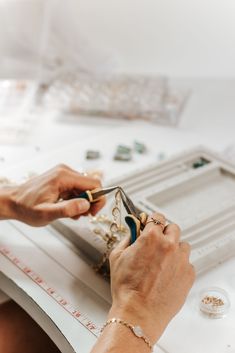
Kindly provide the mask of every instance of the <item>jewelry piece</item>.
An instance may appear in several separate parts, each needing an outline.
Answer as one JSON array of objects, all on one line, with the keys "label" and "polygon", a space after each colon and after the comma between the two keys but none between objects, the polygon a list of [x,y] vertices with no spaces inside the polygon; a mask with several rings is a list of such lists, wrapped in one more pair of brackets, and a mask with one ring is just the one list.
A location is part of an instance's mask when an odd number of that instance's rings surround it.
[{"label": "jewelry piece", "polygon": [[165,228],[165,226],[160,220],[152,218],[150,220],[146,222],[146,225],[150,223],[154,223],[156,225],[160,225],[162,228],[163,231]]},{"label": "jewelry piece", "polygon": [[96,227],[93,231],[96,236],[100,236],[106,243],[106,250],[103,255],[101,261],[95,266],[95,270],[100,273],[105,277],[109,277],[107,261],[112,250],[115,244],[124,236],[128,233],[128,228],[121,224],[121,197],[120,190],[117,190],[115,197],[115,201],[114,205],[112,209],[112,215],[113,219],[111,219],[106,215],[100,215],[90,218],[90,222],[94,224],[100,223],[104,226],[101,228]]},{"label": "jewelry piece", "polygon": [[[120,194],[120,190],[117,190],[116,194],[115,195],[115,204],[112,210],[113,220],[114,221],[110,222],[109,233],[106,233],[107,239],[107,249],[105,253],[103,255],[101,262],[95,267],[96,271],[100,271],[108,259],[111,252],[115,243],[117,242],[118,238],[117,234],[114,234],[120,231],[121,227],[121,207],[120,203],[121,201]],[[106,222],[107,224],[107,220],[106,218]]]},{"label": "jewelry piece", "polygon": [[118,232],[121,226],[121,199],[120,190],[118,189],[115,194],[115,203],[113,208],[112,209],[113,222],[111,223],[110,227],[110,231],[112,234]]},{"label": "jewelry piece", "polygon": [[105,323],[101,330],[102,333],[106,327],[111,324],[120,324],[130,329],[132,332],[136,337],[141,339],[147,344],[151,351],[152,353],[153,348],[153,346],[150,342],[150,341],[145,335],[141,327],[139,326],[135,326],[119,318],[112,318]]}]

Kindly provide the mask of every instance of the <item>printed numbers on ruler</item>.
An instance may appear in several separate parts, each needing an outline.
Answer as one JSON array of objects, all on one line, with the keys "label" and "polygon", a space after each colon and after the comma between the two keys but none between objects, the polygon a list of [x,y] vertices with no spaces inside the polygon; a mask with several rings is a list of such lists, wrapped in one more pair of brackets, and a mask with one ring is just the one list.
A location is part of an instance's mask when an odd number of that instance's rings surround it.
[{"label": "printed numbers on ruler", "polygon": [[97,337],[100,335],[100,328],[95,324],[85,315],[75,308],[64,298],[53,288],[46,283],[43,278],[34,272],[31,268],[27,266],[7,248],[3,246],[0,246],[0,253],[9,260],[15,265],[35,283],[42,289],[62,307],[94,335]]}]

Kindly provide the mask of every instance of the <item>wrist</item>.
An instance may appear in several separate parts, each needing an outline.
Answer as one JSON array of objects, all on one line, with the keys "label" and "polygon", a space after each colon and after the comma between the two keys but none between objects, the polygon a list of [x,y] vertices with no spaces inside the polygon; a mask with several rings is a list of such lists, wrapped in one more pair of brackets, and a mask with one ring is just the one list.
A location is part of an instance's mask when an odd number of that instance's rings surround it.
[{"label": "wrist", "polygon": [[103,330],[93,349],[91,353],[101,352],[104,353],[118,353],[122,352],[129,353],[135,352],[144,353],[150,353],[151,349],[144,341],[144,340],[137,337],[135,335],[129,328],[121,324],[115,323],[106,326]]},{"label": "wrist", "polygon": [[8,187],[0,189],[0,219],[2,220],[13,219],[17,218],[15,216],[14,208],[15,209],[14,205],[15,205],[14,197],[15,193],[15,187]]},{"label": "wrist", "polygon": [[[108,336],[111,340],[113,344],[113,350],[111,349],[112,352],[119,348],[117,351],[120,352],[125,351],[126,353],[130,351],[131,352],[136,351],[146,353],[152,352],[153,348],[152,344],[141,328],[139,326],[135,326],[129,323],[124,320],[117,318],[114,318],[107,320],[101,332],[107,337]],[[120,345],[120,341],[124,342],[124,347]]]},{"label": "wrist", "polygon": [[108,315],[108,320],[115,317],[126,321],[130,324],[134,326],[140,326],[144,332],[145,336],[150,340],[151,344],[155,344],[158,340],[165,329],[166,325],[160,316],[155,318],[153,315],[153,310],[147,310],[144,301],[141,304],[134,301],[131,303],[113,303]]}]

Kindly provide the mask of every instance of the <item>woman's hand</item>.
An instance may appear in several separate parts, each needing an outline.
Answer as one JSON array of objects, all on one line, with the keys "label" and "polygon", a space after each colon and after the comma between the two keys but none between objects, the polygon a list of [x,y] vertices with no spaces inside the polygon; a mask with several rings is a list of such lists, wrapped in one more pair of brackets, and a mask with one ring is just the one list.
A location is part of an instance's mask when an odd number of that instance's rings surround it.
[{"label": "woman's hand", "polygon": [[43,226],[59,218],[70,218],[77,219],[82,215],[86,215],[89,211],[93,216],[105,205],[105,198],[102,198],[97,202],[91,205],[87,200],[81,199],[69,199],[73,196],[77,196],[80,192],[102,187],[100,183],[97,179],[87,177],[64,165],[60,165],[43,174],[33,178],[21,185],[4,191],[4,197],[8,214],[4,214],[1,218],[15,219],[26,223],[33,226]]},{"label": "woman's hand", "polygon": [[[117,317],[135,325],[140,325],[152,342],[156,342],[170,321],[180,309],[184,303],[187,295],[194,281],[195,275],[194,268],[189,262],[190,248],[189,244],[180,242],[180,230],[178,226],[174,224],[168,225],[163,231],[162,227],[151,222],[147,224],[141,235],[134,244],[128,247],[128,241],[122,243],[112,252],[110,257],[111,277],[111,282],[113,302],[108,318]],[[162,217],[162,221],[165,225],[165,219],[160,214],[156,214],[152,217],[158,219]]]}]

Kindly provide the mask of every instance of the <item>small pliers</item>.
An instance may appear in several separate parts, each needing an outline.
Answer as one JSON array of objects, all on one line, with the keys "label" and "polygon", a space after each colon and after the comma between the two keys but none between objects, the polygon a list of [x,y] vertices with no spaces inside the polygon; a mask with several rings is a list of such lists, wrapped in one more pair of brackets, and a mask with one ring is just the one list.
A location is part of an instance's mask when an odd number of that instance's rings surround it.
[{"label": "small pliers", "polygon": [[130,230],[131,240],[131,244],[135,242],[140,235],[140,232],[144,229],[147,222],[148,215],[144,212],[139,211],[132,201],[127,195],[122,188],[120,188],[121,196],[123,204],[128,214],[125,218],[125,220]]},{"label": "small pliers", "polygon": [[127,195],[121,187],[117,186],[112,186],[112,187],[101,189],[88,190],[83,192],[75,197],[87,199],[91,203],[97,202],[101,197],[115,190],[119,190],[123,204],[128,214],[125,218],[125,220],[130,230],[131,240],[131,244],[134,243],[139,236],[141,231],[143,230],[146,224],[148,215],[144,212],[140,212]]},{"label": "small pliers", "polygon": [[82,198],[87,200],[91,203],[95,203],[95,202],[99,201],[100,198],[105,195],[119,188],[118,186],[114,186],[112,187],[100,189],[88,190],[83,192],[76,196],[74,197],[78,198]]}]

